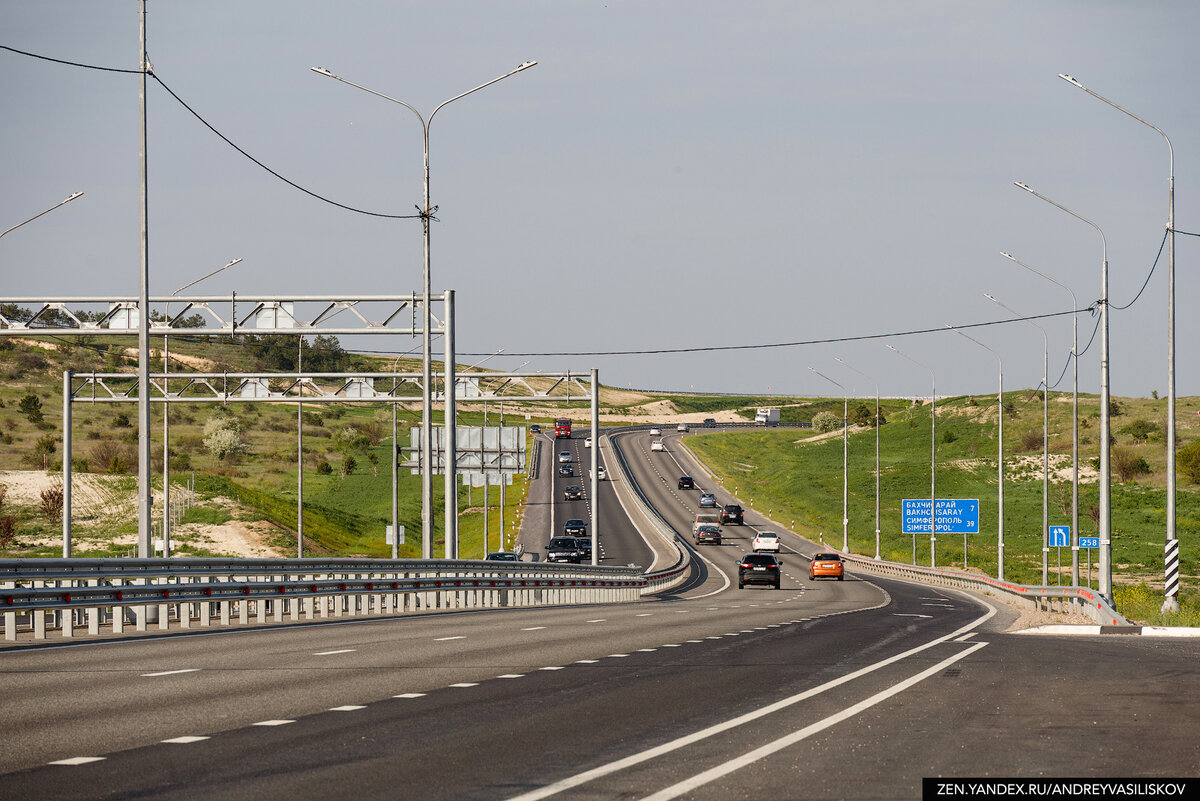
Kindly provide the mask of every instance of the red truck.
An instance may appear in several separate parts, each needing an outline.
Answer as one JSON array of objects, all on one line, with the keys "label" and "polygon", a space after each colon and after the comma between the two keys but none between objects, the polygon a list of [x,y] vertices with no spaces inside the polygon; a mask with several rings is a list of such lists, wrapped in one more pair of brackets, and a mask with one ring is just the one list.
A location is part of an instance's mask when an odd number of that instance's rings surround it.
[{"label": "red truck", "polygon": [[554,427],[556,439],[561,438],[571,438],[571,420],[564,418],[555,419]]}]

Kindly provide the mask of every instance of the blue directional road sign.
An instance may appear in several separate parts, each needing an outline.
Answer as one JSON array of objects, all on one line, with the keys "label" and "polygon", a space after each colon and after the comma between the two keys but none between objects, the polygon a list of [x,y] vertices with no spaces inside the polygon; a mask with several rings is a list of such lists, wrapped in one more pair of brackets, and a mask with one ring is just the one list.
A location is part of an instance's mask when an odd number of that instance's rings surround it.
[{"label": "blue directional road sign", "polygon": [[1070,544],[1070,526],[1049,526],[1049,547],[1068,547]]},{"label": "blue directional road sign", "polygon": [[1100,542],[1099,537],[1079,537],[1079,546],[1082,548],[1099,548]]},{"label": "blue directional road sign", "polygon": [[[979,499],[944,499],[938,498],[936,510],[936,533],[960,533],[971,534],[979,532]],[[902,510],[903,533],[916,533],[929,532],[931,527],[930,510],[930,499],[904,499]]]}]

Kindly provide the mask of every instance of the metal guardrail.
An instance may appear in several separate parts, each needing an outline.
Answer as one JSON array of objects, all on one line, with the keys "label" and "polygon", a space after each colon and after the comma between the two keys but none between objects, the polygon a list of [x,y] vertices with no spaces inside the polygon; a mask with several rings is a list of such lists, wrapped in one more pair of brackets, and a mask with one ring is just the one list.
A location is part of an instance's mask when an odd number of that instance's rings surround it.
[{"label": "metal guardrail", "polygon": [[632,430],[642,430],[642,425],[609,429],[603,438],[616,456],[616,467],[620,474],[619,484],[624,487],[617,487],[618,496],[632,520],[635,514],[650,528],[651,532],[667,545],[676,555],[674,563],[666,569],[644,573],[647,584],[641,594],[649,595],[671,589],[686,580],[692,557],[688,550],[679,546],[677,533],[648,502],[640,488],[632,478],[623,453],[613,436]]},{"label": "metal guardrail", "polygon": [[[1062,613],[1073,612],[1087,615],[1101,625],[1125,626],[1130,625],[1098,592],[1085,587],[1027,586],[1004,581],[987,576],[958,570],[888,562],[848,553],[841,553],[843,561],[877,574],[968,590],[986,594],[1005,594],[1028,604],[1034,609]],[[837,548],[825,542],[825,547],[836,552]]]},{"label": "metal guardrail", "polygon": [[364,560],[178,559],[56,559],[52,560],[0,560],[0,602],[5,640],[16,641],[25,633],[40,641],[57,629],[65,639],[84,626],[92,636],[109,626],[112,633],[122,633],[127,623],[143,632],[153,623],[161,630],[202,626],[276,622],[372,615],[394,615],[456,609],[627,602],[638,600],[649,581],[632,567],[470,561]]}]

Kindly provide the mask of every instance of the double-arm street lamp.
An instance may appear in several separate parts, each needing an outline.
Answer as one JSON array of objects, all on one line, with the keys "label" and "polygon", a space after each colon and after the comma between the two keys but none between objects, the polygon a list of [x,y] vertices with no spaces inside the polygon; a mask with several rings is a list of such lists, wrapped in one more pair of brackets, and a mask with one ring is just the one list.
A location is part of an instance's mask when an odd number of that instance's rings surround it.
[{"label": "double-arm street lamp", "polygon": [[[420,214],[423,225],[423,285],[422,338],[423,344],[422,367],[422,425],[420,446],[422,470],[422,538],[423,558],[430,559],[432,546],[433,501],[432,482],[432,409],[431,326],[430,223],[436,208],[431,205],[430,193],[429,138],[430,126],[435,115],[448,104],[480,90],[535,65],[537,61],[527,61],[508,72],[449,99],[436,106],[427,119],[415,108],[407,103],[341,77],[322,67],[312,67],[312,71],[362,90],[405,107],[415,115],[422,126],[423,138],[423,206]],[[447,422],[447,437],[453,437],[454,420]],[[446,454],[453,453],[451,443],[447,442]],[[447,393],[454,393],[454,387],[447,386]],[[452,471],[454,465],[447,464],[446,469]]]},{"label": "double-arm street lamp", "polygon": [[1166,613],[1179,612],[1179,606],[1176,597],[1178,590],[1178,541],[1176,535],[1176,461],[1175,414],[1176,400],[1175,377],[1175,254],[1173,147],[1165,132],[1149,122],[1119,105],[1082,85],[1077,79],[1060,73],[1059,77],[1157,132],[1166,142],[1169,153],[1169,195],[1168,216],[1166,226],[1169,238],[1168,289],[1167,312],[1168,406],[1167,415],[1167,481],[1164,602],[1160,611]]},{"label": "double-arm street lamp", "polygon": [[1099,539],[1098,592],[1109,603],[1113,603],[1111,563],[1111,478],[1110,459],[1111,453],[1110,432],[1111,402],[1109,356],[1110,351],[1109,330],[1108,266],[1106,238],[1097,224],[1037,192],[1022,182],[1013,182],[1016,186],[1091,226],[1100,235],[1102,246],[1101,284],[1101,295],[1098,301],[1101,317],[1100,439],[1099,494]]},{"label": "double-arm street lamp", "polygon": [[1043,334],[1044,350],[1042,386],[1043,404],[1043,466],[1042,541],[1042,586],[1048,585],[1048,435],[1048,339],[1046,330],[1039,324],[985,292],[987,299],[1016,315],[1037,328]]},{"label": "double-arm street lamp", "polygon": [[844,386],[818,371],[810,365],[809,370],[833,384],[843,391],[844,398],[843,431],[843,544],[842,552],[848,552],[848,481],[847,477],[848,461],[848,395]]},{"label": "double-arm street lamp", "polygon": [[1002,256],[1031,272],[1064,289],[1071,295],[1073,307],[1073,335],[1071,355],[1073,366],[1072,421],[1072,466],[1073,470],[1072,491],[1072,528],[1071,539],[1072,561],[1072,586],[1079,586],[1078,540],[1079,536],[1078,493],[1079,481],[1078,440],[1078,303],[1074,292],[1066,285],[1026,264],[1005,252],[1001,252]]}]

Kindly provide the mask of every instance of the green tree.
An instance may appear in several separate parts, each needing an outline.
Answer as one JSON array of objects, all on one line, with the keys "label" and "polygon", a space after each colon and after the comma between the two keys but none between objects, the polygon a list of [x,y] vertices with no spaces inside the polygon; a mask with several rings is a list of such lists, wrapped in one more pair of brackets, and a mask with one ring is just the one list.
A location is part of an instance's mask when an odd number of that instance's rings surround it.
[{"label": "green tree", "polygon": [[30,422],[35,424],[39,424],[43,421],[42,402],[36,395],[31,393],[24,396],[19,403],[18,408],[21,413],[25,415]]},{"label": "green tree", "polygon": [[829,411],[823,411],[817,413],[812,420],[812,425],[815,432],[822,433],[827,433],[841,428],[843,423],[842,418],[838,415]]}]

